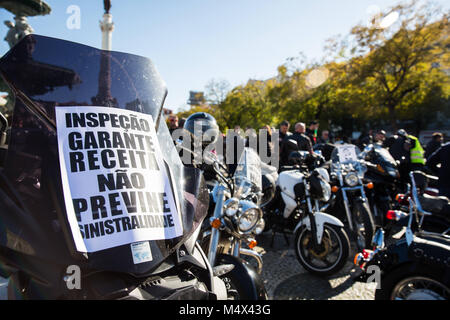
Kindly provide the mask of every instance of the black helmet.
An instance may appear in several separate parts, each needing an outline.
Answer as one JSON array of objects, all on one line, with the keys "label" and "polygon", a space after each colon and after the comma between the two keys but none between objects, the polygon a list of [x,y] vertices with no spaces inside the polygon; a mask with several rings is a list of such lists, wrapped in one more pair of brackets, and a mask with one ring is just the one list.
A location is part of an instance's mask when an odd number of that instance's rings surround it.
[{"label": "black helmet", "polygon": [[217,140],[220,133],[219,126],[218,126],[215,118],[211,115],[207,113],[203,112],[199,112],[193,114],[187,118],[184,124],[184,129],[190,133],[194,143],[201,143],[204,148],[208,145],[216,143]]},{"label": "black helmet", "polygon": [[306,158],[306,156],[305,152],[301,151],[294,151],[290,153],[288,159],[288,163],[291,165],[301,165],[305,162]]}]

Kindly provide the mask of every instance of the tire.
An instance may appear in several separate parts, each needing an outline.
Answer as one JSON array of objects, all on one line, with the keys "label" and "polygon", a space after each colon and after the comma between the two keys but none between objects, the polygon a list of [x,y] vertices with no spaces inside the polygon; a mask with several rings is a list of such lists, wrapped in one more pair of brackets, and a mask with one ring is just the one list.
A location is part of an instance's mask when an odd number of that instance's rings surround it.
[{"label": "tire", "polygon": [[[297,230],[294,243],[296,255],[299,262],[308,272],[321,276],[329,276],[339,271],[345,264],[349,256],[350,244],[348,236],[343,228],[333,225],[325,224],[321,247],[326,252],[316,252],[313,248],[313,238],[311,232],[304,226]],[[322,267],[316,265],[311,261],[311,257],[320,261],[327,260],[329,257],[330,249],[332,249],[332,244],[333,238],[338,246],[332,252],[339,248],[339,251],[335,259],[331,264],[324,262],[326,266]]]},{"label": "tire", "polygon": [[[353,235],[357,246],[358,252],[366,248],[371,248],[372,241],[375,231],[375,225],[370,208],[367,202],[359,201],[355,201],[352,212],[353,227],[354,233]],[[364,228],[361,231],[361,225]]]},{"label": "tire", "polygon": [[412,300],[420,299],[421,300],[431,299],[441,297],[448,300],[450,297],[450,283],[442,284],[443,275],[442,273],[434,271],[432,269],[421,266],[414,268],[412,264],[408,263],[399,267],[388,274],[381,279],[380,288],[375,291],[375,300],[394,300],[399,292],[401,292],[401,288],[405,287],[409,283],[424,281],[428,284],[426,289],[412,291],[407,297]]},{"label": "tire", "polygon": [[224,275],[219,277],[224,282],[227,289],[228,300],[268,300],[267,294],[261,281],[262,280],[250,264],[242,259],[233,257],[231,260],[224,255],[219,255],[217,259],[217,265],[233,263],[235,267],[229,272]]}]

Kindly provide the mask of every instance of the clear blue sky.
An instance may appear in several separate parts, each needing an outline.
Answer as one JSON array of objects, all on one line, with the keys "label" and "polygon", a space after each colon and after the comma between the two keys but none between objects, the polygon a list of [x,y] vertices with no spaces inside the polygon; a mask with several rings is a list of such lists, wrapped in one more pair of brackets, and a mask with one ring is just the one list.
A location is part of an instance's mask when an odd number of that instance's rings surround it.
[{"label": "clear blue sky", "polygon": [[[309,59],[319,58],[323,56],[322,48],[326,39],[337,34],[347,35],[353,25],[368,20],[369,14],[376,7],[384,9],[396,3],[390,0],[189,0],[112,0],[111,13],[116,26],[113,35],[113,50],[133,53],[151,58],[154,62],[167,84],[169,92],[165,107],[177,110],[185,106],[190,90],[203,91],[209,79],[225,79],[233,86],[245,83],[249,79],[266,79],[276,75],[277,67],[285,62],[286,58],[298,56],[299,52],[305,53]],[[45,0],[52,8],[52,12],[49,16],[29,18],[29,21],[36,33],[73,41],[101,48],[101,33],[98,25],[103,13],[103,0]],[[65,26],[69,15],[66,11],[70,5],[78,5],[81,10],[81,29],[70,30]],[[13,16],[4,9],[0,9],[0,56],[8,50],[8,45],[3,39],[7,31],[4,20],[12,20]],[[446,0],[437,0],[447,11],[450,3]]]}]

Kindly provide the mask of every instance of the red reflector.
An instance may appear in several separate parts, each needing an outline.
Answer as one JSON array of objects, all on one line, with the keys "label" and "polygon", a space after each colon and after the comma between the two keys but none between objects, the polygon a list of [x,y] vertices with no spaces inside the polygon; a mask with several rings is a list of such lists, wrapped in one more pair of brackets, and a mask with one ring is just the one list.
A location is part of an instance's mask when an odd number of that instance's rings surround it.
[{"label": "red reflector", "polygon": [[393,210],[389,210],[388,212],[387,210],[386,218],[389,220],[397,220],[397,215],[395,211]]}]

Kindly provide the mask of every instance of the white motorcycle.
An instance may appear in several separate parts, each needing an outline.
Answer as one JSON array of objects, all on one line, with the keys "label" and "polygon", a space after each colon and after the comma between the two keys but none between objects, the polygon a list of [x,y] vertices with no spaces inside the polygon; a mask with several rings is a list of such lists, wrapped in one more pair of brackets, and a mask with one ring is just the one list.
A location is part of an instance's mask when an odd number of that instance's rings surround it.
[{"label": "white motorcycle", "polygon": [[267,229],[271,228],[273,233],[280,232],[284,234],[287,241],[287,234],[295,234],[295,250],[299,263],[309,272],[320,275],[328,275],[333,274],[340,270],[345,264],[349,254],[350,243],[342,222],[335,217],[323,212],[327,207],[331,194],[330,179],[326,169],[318,167],[319,163],[323,158],[317,155],[311,155],[307,152],[296,151],[297,165],[282,168],[277,181],[277,190],[274,199],[264,208]]}]

